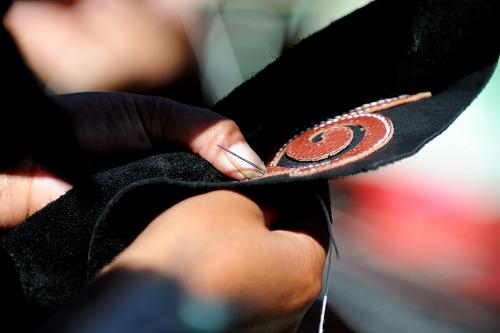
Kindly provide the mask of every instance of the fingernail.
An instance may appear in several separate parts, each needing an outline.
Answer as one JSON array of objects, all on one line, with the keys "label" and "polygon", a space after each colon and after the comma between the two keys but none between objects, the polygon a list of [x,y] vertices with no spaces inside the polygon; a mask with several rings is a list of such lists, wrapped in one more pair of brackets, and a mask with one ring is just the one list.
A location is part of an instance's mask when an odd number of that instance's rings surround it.
[{"label": "fingernail", "polygon": [[[263,162],[259,157],[250,147],[247,143],[243,142],[239,142],[227,148],[229,150],[235,154],[257,165],[261,169],[265,171],[266,170],[265,166]],[[238,171],[241,175],[247,179],[256,178],[262,176],[263,174],[260,170],[243,160],[226,152],[226,156],[231,163]]]},{"label": "fingernail", "polygon": [[247,179],[251,179],[260,177],[264,175],[261,171],[247,170],[241,170],[240,173]]},{"label": "fingernail", "polygon": [[[243,180],[248,179],[248,178],[244,176],[241,172],[237,171],[232,171],[234,172],[230,172],[228,175],[232,178],[239,180]],[[229,159],[228,160],[229,162]]]}]

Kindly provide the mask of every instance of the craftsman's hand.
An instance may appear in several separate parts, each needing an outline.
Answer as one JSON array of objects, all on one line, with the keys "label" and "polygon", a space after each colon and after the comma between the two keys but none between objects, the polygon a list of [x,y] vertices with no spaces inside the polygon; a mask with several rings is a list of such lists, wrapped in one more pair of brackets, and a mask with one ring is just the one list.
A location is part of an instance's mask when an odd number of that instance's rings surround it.
[{"label": "craftsman's hand", "polygon": [[[76,137],[88,160],[94,164],[102,164],[102,160],[126,162],[128,159],[170,149],[172,145],[192,151],[208,161],[223,174],[236,179],[255,178],[261,174],[256,168],[224,151],[218,145],[225,147],[250,161],[264,168],[263,162],[247,144],[237,125],[232,121],[207,109],[185,105],[165,98],[115,93],[79,93],[52,97],[55,101],[71,119],[74,125]],[[34,161],[26,161],[15,169],[0,173],[0,227],[13,226],[65,193],[72,186]]]},{"label": "craftsman's hand", "polygon": [[202,12],[199,8],[205,0],[185,0],[181,1],[161,0],[133,1],[111,0],[74,0],[68,1],[39,0],[35,1],[15,1],[4,19],[4,23],[15,38],[27,62],[43,83],[48,84],[52,90],[59,92],[98,90],[120,90],[130,86],[139,87],[148,87],[161,85],[174,79],[183,71],[191,58],[190,42],[187,38],[185,27],[191,33],[197,32],[201,25],[197,24]]},{"label": "craftsman's hand", "polygon": [[[252,328],[251,332],[293,332],[307,307],[317,296],[321,289],[322,274],[326,253],[326,227],[313,200],[305,194],[285,199],[283,193],[274,195],[272,212],[263,202],[252,200],[238,193],[227,191],[216,191],[187,199],[168,209],[151,223],[125,251],[120,254],[103,272],[128,270],[157,272],[181,285],[187,293],[201,298],[223,300],[228,304],[240,306],[235,319],[238,327]],[[275,226],[281,222],[285,222],[286,228]]]},{"label": "craftsman's hand", "polygon": [[246,142],[238,127],[233,121],[206,109],[183,104],[165,98],[130,94],[94,92],[55,96],[54,99],[73,121],[77,138],[90,159],[98,160],[115,156],[146,152],[150,150],[162,151],[174,145],[180,146],[197,154],[208,161],[221,172],[230,177],[237,179],[256,178],[261,174],[256,168],[224,151],[218,145],[227,148],[248,160],[264,168],[264,164]]}]

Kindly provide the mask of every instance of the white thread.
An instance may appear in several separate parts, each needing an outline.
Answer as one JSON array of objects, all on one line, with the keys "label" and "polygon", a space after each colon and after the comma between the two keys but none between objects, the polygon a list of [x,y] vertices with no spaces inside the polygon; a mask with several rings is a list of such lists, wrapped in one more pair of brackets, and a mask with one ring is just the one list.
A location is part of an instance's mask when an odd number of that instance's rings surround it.
[{"label": "white thread", "polygon": [[326,309],[331,272],[332,260],[332,254],[335,250],[336,257],[339,258],[339,252],[338,248],[336,244],[334,232],[333,227],[333,220],[329,210],[321,195],[316,192],[316,196],[322,208],[324,214],[326,218],[327,228],[329,234],[330,244],[327,261],[326,268],[326,274],[325,285],[323,293],[322,303],[322,307],[320,315],[320,321],[318,331],[318,333],[324,333],[324,329]]},{"label": "white thread", "polygon": [[320,317],[320,321],[318,333],[322,333],[324,332],[324,321],[326,310],[327,299],[327,295],[326,292],[323,296],[322,307]]}]

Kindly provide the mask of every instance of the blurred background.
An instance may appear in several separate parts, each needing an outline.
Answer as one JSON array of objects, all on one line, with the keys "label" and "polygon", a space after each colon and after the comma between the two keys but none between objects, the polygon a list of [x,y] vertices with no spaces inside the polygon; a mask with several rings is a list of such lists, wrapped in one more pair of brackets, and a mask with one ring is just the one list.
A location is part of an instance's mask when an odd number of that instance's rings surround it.
[{"label": "blurred background", "polygon": [[[326,332],[500,332],[500,211],[500,69],[479,97],[450,128],[415,156],[373,172],[330,182],[336,232],[342,258],[335,262],[331,284]],[[49,92],[58,93],[93,90],[117,90],[164,96],[195,105],[210,106],[275,59],[293,44],[336,19],[369,2],[364,0],[82,0],[15,1],[4,22],[14,36],[27,61]],[[314,306],[300,332],[314,332],[319,318]]]},{"label": "blurred background", "polygon": [[500,198],[500,72],[498,68],[491,81],[480,95],[460,117],[442,134],[425,147],[415,156],[373,172],[330,182],[335,225],[342,255],[335,265],[330,296],[336,310],[356,332],[500,332]]}]

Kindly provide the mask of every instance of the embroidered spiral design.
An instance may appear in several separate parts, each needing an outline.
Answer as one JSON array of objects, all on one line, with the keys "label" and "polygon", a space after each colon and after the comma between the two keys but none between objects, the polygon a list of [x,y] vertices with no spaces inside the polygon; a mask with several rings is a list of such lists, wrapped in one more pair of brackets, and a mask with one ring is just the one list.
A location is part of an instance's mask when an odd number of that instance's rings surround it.
[{"label": "embroidered spiral design", "polygon": [[[378,150],[391,140],[393,133],[393,126],[391,120],[381,115],[373,114],[362,114],[358,115],[347,115],[338,117],[316,126],[305,131],[294,138],[281,149],[267,168],[269,175],[287,173],[291,175],[303,175],[308,173],[322,171],[341,166],[363,158]],[[353,128],[358,128],[362,134],[362,138],[354,147],[350,147],[353,141]],[[291,162],[296,161],[301,163],[292,167],[288,167],[286,161]]]},{"label": "embroidered spiral design", "polygon": [[394,127],[392,122],[388,117],[374,113],[399,105],[416,101],[431,96],[429,92],[412,95],[404,95],[394,98],[382,100],[364,105],[332,119],[325,121],[306,130],[297,135],[288,142],[278,151],[273,159],[267,166],[267,176],[287,174],[291,176],[300,176],[333,169],[360,160],[384,147],[392,139],[394,132]]}]

